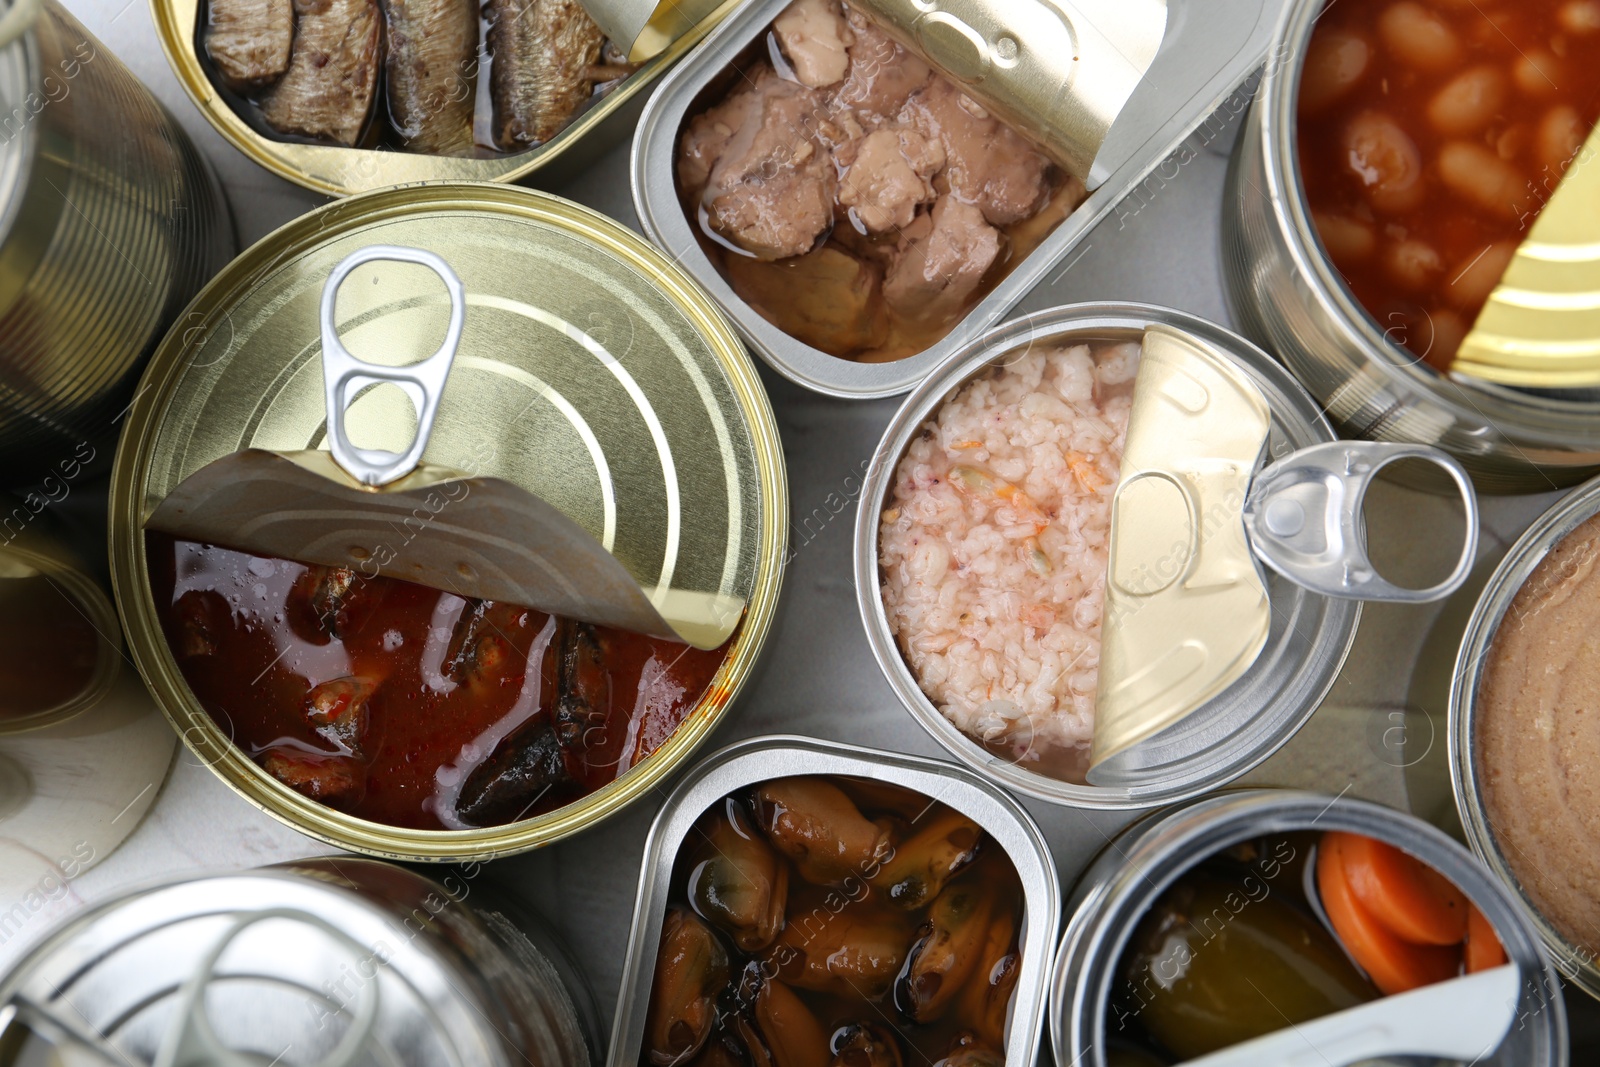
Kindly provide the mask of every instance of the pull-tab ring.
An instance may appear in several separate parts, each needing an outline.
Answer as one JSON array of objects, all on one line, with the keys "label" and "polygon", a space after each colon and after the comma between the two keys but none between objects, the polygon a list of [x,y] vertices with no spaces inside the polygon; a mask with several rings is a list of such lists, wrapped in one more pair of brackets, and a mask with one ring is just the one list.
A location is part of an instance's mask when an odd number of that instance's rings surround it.
[{"label": "pull-tab ring", "polygon": [[[286,919],[317,928],[360,961],[368,950],[322,918],[295,908],[270,908],[240,914],[214,943],[181,988],[172,1018],[151,1067],[256,1067],[261,1059],[225,1046],[213,1030],[205,1002],[205,994],[222,954],[246,929],[269,919]],[[370,978],[359,974],[352,1022],[338,1043],[315,1067],[347,1067],[357,1058],[372,1032],[378,1015],[378,976],[375,972]]]},{"label": "pull-tab ring", "polygon": [[[1471,572],[1478,541],[1478,510],[1475,492],[1465,469],[1452,457],[1429,446],[1381,442],[1340,441],[1305,448],[1266,468],[1254,479],[1244,510],[1245,525],[1255,555],[1279,573],[1310,590],[1337,598],[1413,603],[1436,601],[1457,590]],[[1465,510],[1466,532],[1462,552],[1450,576],[1430,588],[1413,589],[1397,586],[1378,575],[1367,554],[1362,509],[1366,492],[1381,468],[1404,458],[1424,459],[1442,468],[1458,487]]]},{"label": "pull-tab ring", "polygon": [[[465,291],[459,278],[441,256],[423,249],[374,244],[350,254],[334,268],[323,288],[320,311],[322,353],[329,445],[336,463],[360,483],[375,488],[399,479],[415,469],[428,442],[446,380],[462,334],[465,310]],[[416,263],[430,269],[446,284],[452,306],[446,336],[438,350],[422,361],[402,367],[381,366],[357,358],[342,345],[334,318],[337,293],[345,278],[358,266],[378,260]],[[369,384],[394,383],[410,397],[418,419],[414,441],[404,453],[356,448],[348,439],[345,426],[345,412],[358,393]]]},{"label": "pull-tab ring", "polygon": [[4,48],[31,29],[41,9],[42,0],[12,0],[10,5],[0,16],[0,49]]}]

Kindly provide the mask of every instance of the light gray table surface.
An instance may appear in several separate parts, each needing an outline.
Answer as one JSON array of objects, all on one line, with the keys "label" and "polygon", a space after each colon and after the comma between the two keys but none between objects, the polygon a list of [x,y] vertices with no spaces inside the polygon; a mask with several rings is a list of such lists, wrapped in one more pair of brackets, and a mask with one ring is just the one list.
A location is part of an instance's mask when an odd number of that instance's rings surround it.
[{"label": "light gray table surface", "polygon": [[[938,757],[944,753],[899,705],[868,650],[854,600],[850,548],[855,503],[825,523],[799,528],[868,459],[897,402],[844,402],[816,396],[763,368],[787,454],[796,554],[787,574],[775,624],[760,665],[705,752],[745,737],[780,731]],[[1469,587],[1441,606],[1367,608],[1354,651],[1329,697],[1299,735],[1244,782],[1346,792],[1406,808],[1448,827],[1455,815],[1445,765],[1443,686],[1476,586],[1524,527],[1556,498],[1552,494],[1484,499],[1480,573]],[[1228,325],[1232,321],[1223,287],[1218,230],[1228,137],[1201,148],[1170,182],[1149,181],[1134,200],[1089,235],[1078,259],[1027,298],[1024,311],[1090,300],[1136,300],[1176,307]],[[181,747],[152,809],[125,845],[71,882],[66,897],[0,944],[0,970],[71,912],[154,880],[261,865],[330,851],[253,808]],[[615,1004],[644,841],[660,797],[648,797],[601,826],[535,853],[497,861],[481,875],[526,901],[562,931],[592,986],[606,1031]],[[68,8],[145,82],[178,118],[217,169],[229,194],[243,246],[326,200],[267,173],[219,138],[187,99],[163,57],[145,0],[66,0]],[[1369,514],[1394,574],[1402,576],[1435,557],[1438,533],[1454,520],[1446,501],[1381,484]],[[1066,885],[1133,815],[1092,813],[1025,801],[1045,832]],[[627,141],[615,145],[581,181],[552,189],[637,227],[626,178]],[[1580,1063],[1596,1032],[1593,1003],[1573,998],[1575,1042]],[[103,504],[103,484],[78,495],[70,508],[83,530],[95,527]],[[1384,742],[1395,711],[1406,715],[1408,747],[1400,753]]]}]

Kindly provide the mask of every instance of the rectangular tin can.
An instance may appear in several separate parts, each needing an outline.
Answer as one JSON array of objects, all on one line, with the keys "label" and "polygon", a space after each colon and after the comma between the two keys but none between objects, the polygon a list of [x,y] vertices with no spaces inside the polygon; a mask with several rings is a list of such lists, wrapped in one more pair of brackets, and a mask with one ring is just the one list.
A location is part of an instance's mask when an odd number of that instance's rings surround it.
[{"label": "rectangular tin can", "polygon": [[1169,0],[1166,34],[1151,66],[1109,129],[1091,172],[1092,192],[1033,252],[1016,265],[942,340],[914,355],[887,363],[860,363],[834,356],[795,340],[762,317],[736,293],[702,250],[678,194],[674,169],[680,134],[700,97],[729,61],[753,42],[785,7],[789,0],[751,0],[725,19],[699,48],[665,78],[640,118],[631,160],[633,196],[644,232],[695,277],[732,319],[754,351],[787,378],[820,393],[850,399],[884,397],[908,391],[947,356],[1005,316],[1035,285],[1070,265],[1087,234],[1203,124],[1262,61],[1268,50],[1274,13],[1283,0]]},{"label": "rectangular tin can", "polygon": [[[436,183],[338,200],[285,226],[243,253],[208,286],[190,308],[187,329],[170,333],[153,359],[125,425],[111,486],[109,532],[113,584],[132,656],[164,713],[198,758],[250,801],[300,831],[340,847],[398,860],[480,860],[533,848],[580,831],[641,797],[686,760],[719,722],[755,665],[775,613],[786,543],[787,485],[776,424],[754,365],[714,306],[644,239],[589,209],[534,191],[490,183]],[[459,349],[423,459],[455,470],[504,479],[545,499],[646,575],[705,569],[736,589],[746,606],[741,627],[707,690],[665,741],[614,781],[558,809],[507,825],[455,830],[404,829],[355,818],[285,786],[253,761],[194,697],[166,640],[151,585],[144,524],[158,502],[195,469],[243,448],[327,448],[318,301],[331,269],[353,250],[384,243],[437,251],[461,277],[468,307]],[[430,351],[452,310],[431,272],[400,273],[371,266],[353,275],[340,292],[339,330],[352,349],[378,362],[404,363]],[[416,423],[404,395],[372,391],[346,411],[349,433],[389,448],[406,448]],[[391,573],[389,561],[376,554],[363,574]],[[395,537],[396,559],[415,530],[410,521]]]},{"label": "rectangular tin can", "polygon": [[639,1064],[670,878],[680,849],[697,820],[715,801],[741,788],[777,778],[799,775],[837,775],[861,777],[905,787],[953,808],[979,824],[1007,852],[1022,882],[1025,910],[1020,940],[1022,960],[1007,1027],[1005,1063],[1033,1064],[1038,1056],[1054,938],[1060,922],[1061,896],[1055,863],[1035,822],[1009,795],[964,769],[941,762],[797,736],[772,736],[749,739],[721,750],[698,764],[679,782],[653,822],[646,844],[607,1063],[611,1067],[635,1067]]}]

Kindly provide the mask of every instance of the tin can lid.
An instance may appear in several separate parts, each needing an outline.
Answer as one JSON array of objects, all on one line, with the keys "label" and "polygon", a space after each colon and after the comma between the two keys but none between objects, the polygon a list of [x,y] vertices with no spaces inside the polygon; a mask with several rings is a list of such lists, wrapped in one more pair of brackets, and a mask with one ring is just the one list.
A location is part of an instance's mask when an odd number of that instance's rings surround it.
[{"label": "tin can lid", "polygon": [[[588,1061],[584,1036],[555,970],[518,969],[486,928],[438,885],[398,868],[349,857],[188,881],[130,894],[75,920],[24,958],[0,988],[0,1043],[22,1062],[149,1064],[159,1067],[242,1067],[276,1060],[336,1067],[377,1063],[422,1067],[463,1064],[508,1065],[520,1059],[519,1040],[538,1047],[552,1065],[574,1067]],[[503,1017],[509,1006],[488,998],[505,991],[508,981],[515,985],[519,1018]],[[422,901],[437,901],[442,914],[431,914]],[[39,1055],[50,1048],[62,1059]]]},{"label": "tin can lid", "polygon": [[1151,65],[1163,39],[1168,21],[1167,0],[886,0],[853,0],[853,4],[961,87],[966,94],[1038,144],[1069,173],[1094,188],[1105,176],[1092,174],[1094,161],[1113,123]]},{"label": "tin can lid", "polygon": [[631,62],[641,62],[662,53],[673,43],[707,21],[722,8],[731,5],[729,0],[582,0],[584,8],[609,39],[623,45]]}]

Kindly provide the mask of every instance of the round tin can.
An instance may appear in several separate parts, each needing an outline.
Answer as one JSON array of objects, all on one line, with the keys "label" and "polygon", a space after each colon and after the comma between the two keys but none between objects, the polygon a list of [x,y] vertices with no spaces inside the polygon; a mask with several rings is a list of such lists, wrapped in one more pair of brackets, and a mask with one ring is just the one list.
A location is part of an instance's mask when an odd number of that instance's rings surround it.
[{"label": "round tin can", "polygon": [[1468,622],[1452,672],[1449,696],[1448,748],[1452,787],[1467,841],[1477,855],[1515,895],[1564,977],[1592,996],[1600,999],[1600,962],[1593,952],[1573,944],[1546,919],[1521,887],[1490,824],[1482,792],[1482,768],[1477,755],[1478,695],[1496,633],[1520,590],[1549,552],[1572,531],[1600,511],[1600,480],[1593,480],[1566,496],[1535,521],[1504,557],[1481,592]]},{"label": "round tin can", "polygon": [[[300,137],[274,137],[242,118],[236,107],[250,108],[249,103],[232,104],[214,82],[203,53],[204,0],[149,0],[160,44],[180,85],[211,126],[244,155],[276,175],[318,193],[340,196],[416,181],[477,181],[514,182],[530,179],[552,182],[571,178],[632,129],[648,93],[660,76],[707,34],[724,12],[714,1],[662,5],[663,11],[689,24],[672,26],[670,40],[655,40],[652,56],[583,110],[553,138],[526,150],[480,156],[451,156],[316,143]],[[636,10],[642,5],[623,2],[595,5],[597,15],[605,6]],[[490,62],[479,56],[472,76],[489,73]],[[490,99],[487,90],[478,92],[478,101]],[[381,112],[384,102],[380,99],[374,106]]]},{"label": "round tin can", "polygon": [[[534,848],[590,826],[645,793],[684,761],[714,727],[749,674],[772,623],[786,541],[787,489],[780,445],[768,400],[753,365],[720,314],[679,270],[631,232],[592,211],[547,195],[501,185],[441,183],[372,193],[328,205],[270,234],[222,272],[190,308],[191,328],[170,334],[152,360],[121,440],[110,497],[110,551],[114,587],[133,658],[168,718],[194,752],[244,797],[307,834],[354,851],[410,860],[482,858]],[[465,287],[466,325],[423,460],[440,466],[505,479],[551,503],[608,547],[648,542],[670,558],[692,529],[726,545],[725,564],[752,575],[743,623],[700,703],[656,751],[610,784],[557,810],[503,827],[469,830],[404,830],[354,818],[283,786],[235,745],[190,692],[166,642],[152,597],[143,524],[156,505],[187,475],[222,456],[247,448],[326,448],[326,411],[320,362],[319,299],[330,270],[357,247],[396,243],[447,257]],[[432,351],[451,309],[431,272],[378,274],[375,266],[351,275],[340,292],[340,328],[352,351],[373,362],[404,363]],[[403,396],[371,391],[346,411],[348,433],[365,446],[406,447],[417,423]],[[672,459],[674,449],[696,458],[695,469]]]},{"label": "round tin can", "polygon": [[1036,772],[986,749],[949,721],[923,692],[897,644],[882,602],[879,560],[879,522],[901,458],[934,413],[972,379],[1016,351],[1041,343],[1135,340],[1151,325],[1166,325],[1203,340],[1237,362],[1265,397],[1273,417],[1266,448],[1273,457],[1335,439],[1332,431],[1310,399],[1277,362],[1249,343],[1212,323],[1169,309],[1135,304],[1097,303],[1067,306],[1035,313],[994,329],[953,354],[907,397],[887,428],[866,476],[855,530],[854,563],[858,603],[872,651],[897,695],[920,725],[962,762],[1012,789],[1050,802],[1090,808],[1126,809],[1178,802],[1220,787],[1258,765],[1289,740],[1325,697],[1353,643],[1360,614],[1358,602],[1321,595],[1274,575],[1267,581],[1272,620],[1265,647],[1245,675],[1188,717],[1149,741],[1139,784],[1100,786],[1072,783]]},{"label": "round tin can", "polygon": [[0,985],[0,1043],[26,1062],[44,1046],[62,1050],[63,1061],[147,1064],[302,1062],[380,1064],[584,1067],[599,1060],[591,999],[560,947],[536,918],[496,907],[469,867],[438,882],[373,859],[331,857],[148,888],[103,904],[72,920],[29,953]]},{"label": "round tin can", "polygon": [[[7,456],[6,481],[73,474],[95,454],[94,444],[111,439],[141,362],[183,307],[232,253],[234,237],[225,202],[209,166],[174,119],[116,58],[54,0],[41,0],[31,26],[14,39],[0,39],[0,361],[6,381],[0,392],[0,452]],[[19,26],[24,3],[18,2],[10,26]]]},{"label": "round tin can", "polygon": [[1453,379],[1432,369],[1410,352],[1387,339],[1384,330],[1355,299],[1331,263],[1314,228],[1299,174],[1296,115],[1301,65],[1324,0],[1296,0],[1279,21],[1275,44],[1230,166],[1223,223],[1224,265],[1232,300],[1246,334],[1281,357],[1347,436],[1434,445],[1458,457],[1485,491],[1538,491],[1583,480],[1600,465],[1600,407],[1592,397],[1566,398]]},{"label": "round tin can", "polygon": [[1564,1067],[1568,1062],[1567,1022],[1559,979],[1510,896],[1466,850],[1437,829],[1412,816],[1365,801],[1286,790],[1249,790],[1208,798],[1174,811],[1152,815],[1124,832],[1083,874],[1068,903],[1068,924],[1056,962],[1050,1001],[1050,1026],[1058,1066],[1107,1067],[1107,1013],[1117,980],[1116,966],[1138,922],[1170,885],[1200,860],[1253,837],[1307,830],[1340,830],[1380,839],[1418,858],[1456,885],[1484,914],[1500,938],[1508,958],[1521,970],[1522,988],[1511,1030],[1495,1052],[1474,1062],[1529,1067]]},{"label": "round tin can", "polygon": [[771,736],[748,739],[718,751],[698,764],[678,783],[654,821],[646,843],[607,1067],[633,1067],[640,1062],[661,931],[675,860],[702,814],[724,796],[772,779],[800,775],[849,776],[899,785],[944,804],[976,822],[1009,856],[1023,886],[1024,913],[1020,936],[1021,962],[1006,1029],[1005,1063],[1031,1064],[1037,1061],[1054,939],[1061,917],[1061,893],[1055,864],[1040,830],[1025,810],[1008,795],[967,770],[936,761],[797,736]]}]

